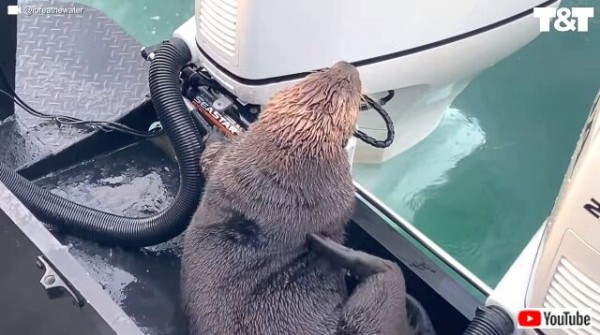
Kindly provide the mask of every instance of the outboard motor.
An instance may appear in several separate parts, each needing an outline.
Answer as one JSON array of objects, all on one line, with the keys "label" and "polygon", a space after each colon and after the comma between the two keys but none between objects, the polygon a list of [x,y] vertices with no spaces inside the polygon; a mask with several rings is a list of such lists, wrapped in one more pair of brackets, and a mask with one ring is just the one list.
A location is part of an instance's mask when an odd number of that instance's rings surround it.
[{"label": "outboard motor", "polygon": [[[540,34],[538,19],[533,16],[533,7],[558,7],[560,0],[484,0],[436,1],[357,0],[350,3],[343,0],[322,1],[318,0],[292,1],[264,0],[196,0],[195,16],[176,30],[174,36],[185,40],[192,53],[192,62],[207,73],[244,106],[256,106],[256,112],[275,93],[295,83],[312,71],[324,68],[340,60],[351,62],[359,69],[365,93],[382,102],[389,113],[397,134],[393,143],[382,149],[361,143],[357,146],[355,162],[382,162],[399,154],[428,136],[438,125],[444,113],[455,98],[477,74],[526,45]],[[388,130],[373,109],[360,114],[358,126],[373,138],[384,138]]]}]

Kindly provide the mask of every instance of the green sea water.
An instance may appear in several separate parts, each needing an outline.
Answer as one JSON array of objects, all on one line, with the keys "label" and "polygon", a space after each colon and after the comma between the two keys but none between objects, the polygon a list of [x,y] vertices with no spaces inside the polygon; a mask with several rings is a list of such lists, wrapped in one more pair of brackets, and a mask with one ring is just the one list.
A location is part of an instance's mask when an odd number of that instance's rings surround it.
[{"label": "green sea water", "polygon": [[[355,165],[355,176],[357,180],[492,287],[496,285],[551,211],[581,130],[600,85],[600,14],[590,22],[590,31],[586,33],[545,33],[527,46],[478,76],[455,101],[437,130],[423,141],[399,156],[379,166]],[[596,13],[600,13],[600,0],[565,1],[562,6],[593,6]]]},{"label": "green sea water", "polygon": [[[478,76],[456,100],[438,128],[425,140],[401,155],[381,165],[355,164],[355,178],[402,216],[408,219],[424,233],[491,286],[496,284],[550,212],[576,142],[595,95],[600,87],[600,0],[563,0],[562,7],[593,6],[597,14],[591,22],[589,33],[545,33],[527,46]],[[80,2],[102,10],[145,46],[170,38],[173,30],[193,15],[194,0],[85,0]]]}]

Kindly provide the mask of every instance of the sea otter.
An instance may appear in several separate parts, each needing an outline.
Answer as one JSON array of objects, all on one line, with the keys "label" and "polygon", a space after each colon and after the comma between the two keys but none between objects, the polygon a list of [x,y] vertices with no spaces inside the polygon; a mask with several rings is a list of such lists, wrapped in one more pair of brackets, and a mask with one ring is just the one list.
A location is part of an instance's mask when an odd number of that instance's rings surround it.
[{"label": "sea otter", "polygon": [[407,318],[404,278],[398,266],[390,262],[382,273],[365,277],[365,281],[350,295],[346,287],[344,257],[333,257],[335,248],[328,248],[329,243],[343,244],[345,227],[353,212],[355,198],[350,166],[344,146],[353,134],[361,101],[361,83],[357,69],[347,62],[339,62],[330,68],[310,74],[297,84],[276,94],[248,130],[232,139],[211,135],[201,159],[207,182],[201,203],[184,238],[184,252],[182,260],[182,295],[189,333],[193,335],[228,334],[410,334]]}]

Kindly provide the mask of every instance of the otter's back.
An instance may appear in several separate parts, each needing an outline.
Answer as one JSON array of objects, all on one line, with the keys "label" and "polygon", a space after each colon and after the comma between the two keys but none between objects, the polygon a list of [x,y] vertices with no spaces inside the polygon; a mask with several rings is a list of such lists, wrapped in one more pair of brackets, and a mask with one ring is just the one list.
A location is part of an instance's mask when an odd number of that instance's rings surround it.
[{"label": "otter's back", "polygon": [[344,275],[340,269],[334,269],[326,262],[317,258],[303,246],[289,251],[263,237],[257,225],[250,221],[237,218],[230,218],[221,224],[206,226],[193,225],[187,234],[184,258],[184,299],[188,315],[206,316],[190,321],[191,329],[199,330],[196,334],[288,334],[316,334],[333,332],[339,319],[341,306],[346,297]]}]

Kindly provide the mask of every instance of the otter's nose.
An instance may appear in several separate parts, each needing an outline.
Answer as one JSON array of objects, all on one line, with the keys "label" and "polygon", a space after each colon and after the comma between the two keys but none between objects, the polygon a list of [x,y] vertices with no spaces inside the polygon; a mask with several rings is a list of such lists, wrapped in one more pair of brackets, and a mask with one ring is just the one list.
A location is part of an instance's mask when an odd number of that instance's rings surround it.
[{"label": "otter's nose", "polygon": [[340,61],[333,65],[332,69],[333,69],[340,72],[337,73],[347,78],[355,85],[361,86],[360,85],[360,76],[358,71],[356,67],[353,65],[345,61]]},{"label": "otter's nose", "polygon": [[340,61],[335,64],[334,64],[333,68],[336,68],[349,73],[358,72],[355,66],[345,61]]}]

